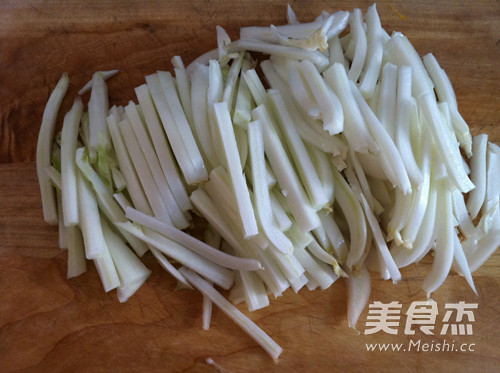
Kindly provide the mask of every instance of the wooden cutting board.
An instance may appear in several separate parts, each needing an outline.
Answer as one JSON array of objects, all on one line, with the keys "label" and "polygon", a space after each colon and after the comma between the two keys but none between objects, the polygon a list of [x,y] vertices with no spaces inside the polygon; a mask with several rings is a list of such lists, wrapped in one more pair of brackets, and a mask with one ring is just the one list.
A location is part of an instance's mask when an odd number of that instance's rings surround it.
[{"label": "wooden cutting board", "polygon": [[[419,285],[430,269],[431,257],[403,270],[403,280],[397,286],[374,276],[370,302],[400,302],[403,310],[397,335],[381,332],[365,336],[367,308],[358,322],[359,335],[346,324],[346,283],[340,280],[326,291],[288,291],[265,309],[246,314],[274,338],[285,349],[277,365],[219,310],[215,310],[209,332],[201,329],[201,296],[194,291],[176,290],[175,281],[147,254],[144,260],[153,273],[145,285],[125,304],[119,303],[114,292],[104,293],[94,267],[78,278],[66,280],[66,253],[58,249],[57,230],[43,222],[34,162],[36,139],[45,102],[61,74],[68,71],[71,80],[68,97],[73,97],[96,70],[120,69],[120,73],[108,83],[112,103],[125,104],[134,97],[133,88],[144,82],[144,76],[159,69],[171,69],[170,60],[174,55],[182,55],[186,63],[216,46],[215,25],[221,25],[236,39],[240,26],[285,23],[286,1],[225,1],[221,0],[171,1],[55,1],[49,2],[21,0],[0,2],[0,372],[193,372],[218,371],[205,360],[211,357],[224,372],[387,371],[498,371],[500,366],[500,254],[495,254],[474,275],[478,296],[471,291],[463,278],[453,273],[432,297],[439,306],[435,335],[427,336],[418,329],[414,336],[404,334],[406,311],[413,302],[427,299]],[[396,30],[407,35],[421,55],[433,52],[455,87],[461,113],[470,125],[473,135],[484,132],[500,145],[500,71],[500,6],[498,1],[418,1],[408,2],[379,2],[378,8],[384,28],[389,32]],[[439,335],[446,303],[478,303],[471,336]],[[359,7],[366,11],[370,1],[314,1],[291,2],[300,20],[311,20],[324,10],[331,11]],[[366,343],[402,343],[406,349],[410,343],[446,344],[460,349],[463,345],[475,351],[399,351],[367,351]],[[71,103],[70,98],[64,102],[62,110],[67,110]]]}]

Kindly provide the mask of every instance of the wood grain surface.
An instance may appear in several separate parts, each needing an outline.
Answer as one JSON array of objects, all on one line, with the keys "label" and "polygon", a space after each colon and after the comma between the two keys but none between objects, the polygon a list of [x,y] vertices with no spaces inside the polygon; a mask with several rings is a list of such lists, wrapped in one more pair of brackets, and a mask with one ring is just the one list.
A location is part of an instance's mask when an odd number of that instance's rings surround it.
[{"label": "wood grain surface", "polygon": [[[185,1],[0,1],[0,372],[217,372],[204,359],[211,358],[227,372],[426,371],[499,371],[500,364],[500,254],[495,254],[474,275],[478,297],[469,289],[464,279],[453,273],[432,297],[438,302],[441,317],[446,302],[478,302],[472,336],[445,336],[448,342],[474,344],[474,352],[366,352],[366,343],[408,343],[411,339],[431,343],[443,342],[444,336],[404,335],[404,314],[398,334],[359,335],[346,324],[346,282],[339,281],[326,291],[288,291],[265,309],[250,313],[239,307],[285,349],[277,365],[219,310],[214,310],[211,328],[205,332],[201,327],[201,296],[193,291],[177,290],[175,282],[148,254],[143,260],[154,273],[144,286],[125,304],[119,303],[114,292],[105,294],[94,267],[78,278],[66,280],[66,253],[58,249],[57,230],[43,222],[34,162],[36,139],[45,102],[61,74],[68,71],[71,83],[62,111],[68,109],[75,94],[97,70],[120,69],[120,73],[109,82],[110,103],[125,104],[134,97],[133,88],[144,82],[144,76],[159,69],[170,69],[170,59],[179,53],[188,62],[216,45],[215,25],[221,25],[236,39],[240,26],[278,24],[285,22],[286,1],[239,1],[207,0]],[[492,141],[500,145],[500,70],[500,3],[496,0],[472,1],[415,1],[378,2],[382,24],[388,32],[400,31],[407,35],[421,55],[432,51],[453,82],[461,112],[475,134],[486,132]],[[413,301],[426,299],[419,286],[430,269],[431,257],[402,271],[403,279],[397,286],[374,277],[370,301],[400,301],[404,312]],[[371,1],[323,1],[290,1],[300,20],[312,20],[323,10],[331,11],[359,7],[366,11]],[[367,309],[357,325],[362,333],[365,328]],[[436,329],[443,325],[438,317]]]}]

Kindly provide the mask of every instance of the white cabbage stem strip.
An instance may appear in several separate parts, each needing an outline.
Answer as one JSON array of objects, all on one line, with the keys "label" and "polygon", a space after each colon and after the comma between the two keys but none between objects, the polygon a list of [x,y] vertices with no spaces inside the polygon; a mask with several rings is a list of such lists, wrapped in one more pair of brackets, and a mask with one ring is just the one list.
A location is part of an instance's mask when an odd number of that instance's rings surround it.
[{"label": "white cabbage stem strip", "polygon": [[[350,236],[350,245],[346,263],[348,267],[351,267],[359,262],[363,254],[365,248],[367,232],[366,222],[362,207],[350,187],[339,172],[333,169],[335,184],[336,196],[336,200],[339,204],[345,216],[349,226]],[[338,257],[342,260],[342,255]]]},{"label": "white cabbage stem strip", "polygon": [[227,46],[231,43],[231,39],[227,33],[221,26],[217,25],[216,28],[217,41],[218,49],[218,60],[221,61],[225,61],[227,57],[228,59]]},{"label": "white cabbage stem strip", "polygon": [[304,248],[294,247],[294,255],[297,259],[303,266],[307,274],[317,282],[321,289],[326,289],[332,285],[339,277],[335,274],[332,267],[322,262],[317,260]]},{"label": "white cabbage stem strip", "polygon": [[158,157],[154,150],[150,135],[147,132],[136,105],[132,101],[125,108],[126,114],[139,144],[140,150],[144,156],[145,160],[151,171],[151,174],[162,199],[165,207],[174,225],[180,228],[185,228],[189,226],[189,224],[176,201],[171,191],[161,167]]},{"label": "white cabbage stem strip", "polygon": [[82,173],[78,170],[77,175],[78,191],[79,213],[79,220],[85,245],[85,254],[87,259],[94,259],[100,256],[106,250],[98,208],[96,198],[90,186],[85,179]]},{"label": "white cabbage stem strip", "polygon": [[276,193],[280,193],[273,190],[271,190],[270,195],[270,199],[274,220],[281,231],[286,232],[292,226],[292,222],[286,211],[276,196]]},{"label": "white cabbage stem strip", "polygon": [[383,215],[392,208],[394,201],[394,192],[393,194],[394,189],[390,186],[388,182],[377,178],[368,177],[369,182],[371,187],[371,190],[374,196],[384,209]]},{"label": "white cabbage stem strip", "polygon": [[218,131],[223,148],[225,163],[227,166],[232,188],[235,196],[241,221],[244,231],[245,238],[251,237],[258,234],[258,229],[253,208],[243,172],[237,146],[228,106],[226,102],[214,104],[215,115]]},{"label": "white cabbage stem strip", "polygon": [[65,250],[67,249],[67,228],[66,228],[64,223],[63,208],[62,203],[61,194],[58,190],[57,193],[57,208],[58,220],[59,220],[58,224],[59,246],[60,249]]},{"label": "white cabbage stem strip", "polygon": [[319,73],[315,66],[309,61],[305,60],[299,64],[300,69],[317,103],[323,123],[323,129],[329,132],[330,135],[334,135],[343,131],[344,125],[344,117],[341,104],[335,93],[325,83],[323,78]]},{"label": "white cabbage stem strip", "polygon": [[[276,31],[284,36],[297,39],[301,38],[303,39],[308,37],[322,27],[323,21],[316,20],[308,23],[299,23],[292,25],[285,25],[275,26]],[[254,39],[264,41],[275,44],[279,42],[279,39],[271,27],[267,26],[251,26],[240,28],[240,37],[243,39]]]},{"label": "white cabbage stem strip", "polygon": [[162,199],[152,175],[151,170],[146,161],[143,154],[140,149],[140,146],[128,119],[125,119],[118,124],[119,128],[129,155],[133,163],[134,167],[150,206],[155,216],[171,224],[172,221]]},{"label": "white cabbage stem strip", "polygon": [[[121,238],[120,236],[115,233],[105,219],[101,219],[104,238],[116,268],[117,273],[120,280],[120,285],[121,291],[129,290],[132,285],[136,290],[144,283],[151,273],[151,272],[133,252],[129,248]],[[130,291],[126,291],[127,297],[119,297],[120,302],[125,302],[134,293]]]},{"label": "white cabbage stem strip", "polygon": [[264,106],[259,106],[252,111],[252,116],[256,119],[261,119],[264,136],[264,146],[266,155],[280,187],[285,197],[295,219],[304,231],[308,231],[317,227],[320,223],[319,218],[315,210],[311,204],[297,176],[293,166],[277,134],[273,124],[268,122],[268,115]]},{"label": "white cabbage stem strip", "polygon": [[337,260],[333,256],[328,253],[319,245],[317,241],[313,240],[307,247],[310,253],[314,256],[319,260],[327,264],[331,265],[336,275],[340,277],[345,277],[345,274],[341,268]]},{"label": "white cabbage stem strip", "polygon": [[[203,330],[209,330],[211,320],[213,305],[212,301],[208,297],[204,295],[203,297],[202,308],[202,326]],[[212,286],[214,285],[207,281],[207,283],[211,284]],[[234,284],[233,288],[236,286]]]},{"label": "white cabbage stem strip", "polygon": [[500,245],[500,229],[497,229],[488,233],[490,234],[485,235],[478,240],[472,238],[467,240],[462,243],[466,256],[469,266],[471,272],[476,271],[480,266],[484,264],[489,257],[495,252]]},{"label": "white cabbage stem strip", "polygon": [[[221,248],[222,238],[220,234],[209,225],[208,224],[204,231],[204,241],[215,249],[220,250]],[[212,301],[208,297],[204,295],[202,305],[202,328],[205,330],[209,330],[211,320],[213,305]],[[238,286],[237,280],[238,276],[235,275],[235,283],[231,290]],[[206,281],[210,284],[213,285],[210,281]]]},{"label": "white cabbage stem strip", "polygon": [[[89,148],[89,140],[90,142],[89,136],[90,138],[89,131],[89,118],[88,111],[84,111],[82,114],[81,122],[80,124],[79,135],[82,142],[86,148]],[[110,112],[111,114],[111,109],[114,109],[112,108],[111,107]],[[113,114],[118,116],[116,113]]]},{"label": "white cabbage stem strip", "polygon": [[401,236],[404,246],[411,249],[416,238],[419,230],[424,218],[428,203],[431,180],[431,155],[431,143],[428,141],[420,141],[420,162],[419,167],[423,178],[422,182],[413,193],[410,210],[407,219],[406,224],[401,231]]},{"label": "white cabbage stem strip", "polygon": [[101,142],[106,150],[111,147],[109,135],[106,123],[106,119],[108,115],[109,108],[108,97],[108,89],[101,72],[96,72],[93,77],[91,95],[88,105],[89,121],[89,155],[92,162],[97,160],[98,153]]},{"label": "white cabbage stem strip", "polygon": [[217,131],[217,125],[215,115],[214,104],[222,102],[222,98],[224,85],[220,63],[216,60],[209,60],[208,78],[207,99],[208,121],[211,135],[212,145],[214,151],[215,157],[213,166],[224,164],[224,159],[225,159],[220,138]]},{"label": "white cabbage stem strip", "polygon": [[266,90],[259,77],[256,71],[252,68],[243,73],[243,77],[248,87],[257,106],[264,105],[268,105],[267,100]]},{"label": "white cabbage stem strip", "polygon": [[121,192],[113,194],[113,197],[118,204],[120,205],[121,209],[125,212],[128,206],[129,207],[133,207],[132,203],[128,200],[128,198],[122,193],[124,192]]},{"label": "white cabbage stem strip", "polygon": [[278,345],[261,329],[249,319],[227,300],[208,283],[193,271],[183,267],[180,270],[181,274],[186,277],[191,284],[203,294],[209,297],[212,302],[214,303],[227,315],[259,344],[273,359],[277,360],[283,349]]},{"label": "white cabbage stem strip", "polygon": [[83,238],[80,228],[77,226],[71,226],[66,228],[67,242],[68,249],[67,272],[67,279],[71,278],[76,277],[83,273],[87,271],[87,264],[85,254],[85,250]]},{"label": "white cabbage stem strip", "polygon": [[[120,207],[114,199],[112,194],[99,176],[91,166],[88,161],[88,156],[84,148],[78,148],[76,154],[76,163],[83,174],[92,185],[96,195],[99,207],[101,210],[111,222],[124,222],[126,219],[124,214]],[[127,241],[137,253],[137,255],[141,256],[147,251],[147,247],[142,242],[126,232],[121,232]]]},{"label": "white cabbage stem strip", "polygon": [[309,232],[305,232],[296,224],[292,224],[292,226],[286,233],[287,235],[293,243],[294,248],[299,247],[304,248],[312,242],[314,238]]},{"label": "white cabbage stem strip", "polygon": [[227,77],[226,79],[222,96],[222,100],[228,103],[229,108],[233,108],[234,100],[237,84],[239,80],[240,72],[242,68],[243,59],[245,54],[244,52],[240,52],[239,57],[233,61]]},{"label": "white cabbage stem strip", "polygon": [[209,74],[208,67],[200,64],[195,64],[191,76],[191,100],[193,108],[193,133],[197,142],[200,146],[200,150],[209,163],[212,167],[218,163],[215,157],[214,150],[212,144],[212,138],[210,128],[208,122],[208,103],[206,99],[208,90],[209,80]]},{"label": "white cabbage stem strip", "polygon": [[58,225],[56,196],[55,191],[51,182],[45,171],[46,168],[51,165],[51,156],[52,146],[56,125],[57,114],[69,84],[69,78],[65,72],[61,77],[51,94],[44,110],[42,121],[38,137],[36,156],[37,173],[40,189],[44,219],[50,225]]},{"label": "white cabbage stem strip", "polygon": [[[305,273],[299,277],[295,280],[291,282],[291,286],[293,290],[296,294],[305,286],[307,286],[312,280],[311,280],[307,277],[307,273]],[[316,288],[318,287],[317,285]]]},{"label": "white cabbage stem strip", "polygon": [[455,93],[448,77],[444,70],[439,65],[436,59],[431,52],[423,57],[423,62],[428,73],[434,84],[436,94],[440,102],[448,102],[452,116],[452,122],[456,136],[460,142],[460,144],[469,158],[472,156],[473,152],[471,148],[472,144],[472,140],[469,128],[467,124],[458,112],[458,107]]},{"label": "white cabbage stem strip", "polygon": [[244,242],[235,235],[234,231],[215,206],[208,195],[202,189],[198,189],[191,194],[192,202],[202,215],[210,224],[222,236],[224,240],[228,242],[233,249],[235,249],[238,255],[244,257],[254,257],[260,261],[265,270],[258,272],[261,277],[268,287],[270,291],[276,296],[280,294],[289,286],[287,280],[265,254],[265,252],[259,249],[255,250],[248,242]]},{"label": "white cabbage stem strip", "polygon": [[359,271],[352,273],[348,273],[349,277],[347,278],[348,300],[348,323],[349,327],[356,330],[356,325],[359,318],[369,299],[371,291],[371,281],[370,274],[366,266],[362,266]]},{"label": "white cabbage stem strip", "polygon": [[347,11],[338,11],[334,13],[333,14],[334,17],[332,23],[328,31],[327,32],[327,38],[330,43],[331,38],[338,37],[338,36],[347,26],[349,21],[349,17],[350,13]]},{"label": "white cabbage stem strip", "polygon": [[387,225],[387,240],[394,240],[398,245],[402,245],[404,242],[401,233],[401,231],[407,224],[412,205],[412,199],[415,193],[409,194],[404,195],[399,189],[395,189],[395,201],[393,210],[392,210],[390,219]]},{"label": "white cabbage stem strip", "polygon": [[244,235],[243,226],[237,208],[236,199],[234,193],[229,184],[229,177],[226,171],[220,166],[217,167],[210,172],[210,180],[203,185],[203,189],[217,205],[220,212],[229,218],[231,224],[236,230],[238,234]]},{"label": "white cabbage stem strip", "polygon": [[276,250],[265,251],[281,271],[292,286],[294,283],[297,285],[296,281],[304,274],[305,270],[299,260],[292,254],[284,254]]},{"label": "white cabbage stem strip", "polygon": [[241,279],[245,301],[247,307],[250,312],[269,306],[269,299],[266,288],[263,281],[253,272],[244,271],[242,270],[235,275],[235,279]]},{"label": "white cabbage stem strip", "polygon": [[298,68],[298,62],[286,58],[286,64],[288,75],[287,79],[289,86],[295,100],[295,103],[301,106],[303,110],[308,115],[316,119],[320,118],[320,110],[316,101],[309,87],[306,83],[306,77],[302,75]]},{"label": "white cabbage stem strip", "polygon": [[376,7],[375,3],[368,8],[366,15],[367,37],[367,48],[365,65],[363,70],[361,73],[359,89],[364,98],[370,98],[373,94],[380,72],[383,54],[383,39],[381,22]]},{"label": "white cabbage stem strip", "polygon": [[[326,234],[326,229],[321,225],[315,229],[311,232],[316,240],[317,240],[319,244],[322,248],[326,248],[330,250],[329,245],[330,247],[330,243]],[[326,213],[324,210],[323,210],[318,213],[320,217],[321,220]]]},{"label": "white cabbage stem strip", "polygon": [[458,107],[455,93],[448,76],[445,72],[440,66],[434,55],[432,53],[428,53],[422,59],[425,67],[428,73],[434,84],[434,88],[437,96],[440,102],[447,102],[453,109]]},{"label": "white cabbage stem strip", "polygon": [[219,54],[218,48],[213,48],[215,49],[210,50],[199,56],[190,63],[186,69],[189,75],[190,74],[191,74],[195,65],[208,65],[209,61],[213,59],[217,59],[218,57],[218,52]]},{"label": "white cabbage stem strip", "polygon": [[395,261],[399,268],[401,268],[409,265],[416,261],[427,253],[433,244],[437,211],[436,210],[438,193],[435,185],[431,181],[431,185],[429,193],[429,198],[422,223],[411,249],[404,246],[399,246],[393,245],[391,248],[391,252]]},{"label": "white cabbage stem strip", "polygon": [[440,197],[437,202],[436,211],[436,232],[437,236],[434,250],[435,254],[431,271],[422,283],[422,289],[426,292],[428,297],[444,282],[450,270],[453,261],[454,253],[454,238],[455,234],[453,214],[452,198],[452,194],[449,189],[447,181],[441,181],[437,186]]},{"label": "white cabbage stem strip", "polygon": [[189,289],[193,289],[189,282],[185,279],[183,275],[174,267],[162,252],[157,249],[152,245],[148,245],[150,250],[154,256],[161,266],[177,280],[179,284],[181,284]]},{"label": "white cabbage stem strip", "polygon": [[377,103],[376,104],[376,115],[391,137],[395,141],[396,139],[395,121],[397,98],[396,100],[397,92],[397,66],[390,63],[386,63],[383,68],[381,76],[380,90]]},{"label": "white cabbage stem strip", "polygon": [[188,267],[225,289],[229,289],[233,282],[233,271],[216,264],[170,239],[147,228],[141,229],[129,223],[116,223],[116,225],[132,234],[146,243],[153,246],[167,256]]},{"label": "white cabbage stem strip", "polygon": [[433,93],[433,83],[429,76],[419,55],[412,45],[405,36],[397,32],[384,44],[384,60],[398,66],[410,66],[412,70],[412,93],[413,97],[417,98],[422,94],[429,93]]},{"label": "white cabbage stem strip", "polygon": [[251,271],[261,269],[262,267],[259,262],[253,259],[248,259],[232,256],[220,251],[188,234],[153,217],[145,214],[128,206],[126,210],[126,216],[131,220],[137,223],[155,231],[195,252],[200,255],[224,267],[237,270],[242,270]]},{"label": "white cabbage stem strip", "polygon": [[439,154],[445,165],[449,175],[457,187],[464,193],[468,192],[474,188],[474,186],[467,175],[464,169],[460,152],[455,140],[450,136],[439,110],[433,93],[428,92],[418,97],[418,103],[422,111],[425,118],[425,122],[432,133],[433,138],[436,143]]},{"label": "white cabbage stem strip", "polygon": [[105,292],[108,292],[120,286],[120,280],[113,261],[108,248],[105,246],[103,251],[100,256],[93,259],[95,265]]},{"label": "white cabbage stem strip", "polygon": [[194,166],[190,158],[188,151],[183,141],[182,135],[169,106],[158,74],[154,74],[146,76],[146,81],[151,95],[165,132],[176,160],[182,173],[188,184],[195,183],[198,177]]},{"label": "white cabbage stem strip", "polygon": [[323,188],[323,192],[327,199],[328,203],[325,207],[328,209],[328,204],[333,202],[334,198],[334,187],[333,174],[331,169],[333,165],[329,162],[328,155],[323,152],[315,146],[309,145],[308,149],[321,182]]},{"label": "white cabbage stem strip", "polygon": [[194,172],[194,179],[186,178],[187,184],[196,184],[206,180],[207,178],[207,172],[204,163],[188,122],[177,93],[173,79],[169,72],[161,71],[157,72],[164,96],[173,118],[179,134]]},{"label": "white cabbage stem strip", "polygon": [[348,153],[349,166],[353,168],[362,191],[366,198],[369,204],[370,208],[376,215],[380,215],[384,210],[382,206],[374,197],[371,191],[370,186],[367,179],[364,171],[362,167],[356,154],[350,149]]},{"label": "white cabbage stem strip", "polygon": [[385,171],[394,177],[391,181],[394,185],[399,187],[403,194],[411,193],[412,190],[410,181],[401,156],[395,144],[384,127],[382,125],[362,96],[357,87],[351,81],[351,90],[355,99],[358,104],[366,122],[367,126],[380,149]]},{"label": "white cabbage stem strip", "polygon": [[120,170],[116,167],[112,167],[111,170],[112,178],[114,189],[118,192],[120,192],[124,190],[127,186],[125,178]]},{"label": "white cabbage stem strip", "polygon": [[167,141],[151,97],[148,87],[145,84],[135,88],[136,94],[147,129],[153,144],[162,170],[167,183],[177,203],[183,212],[185,212],[192,208],[189,198],[176,166],[170,147]]},{"label": "white cabbage stem strip", "polygon": [[421,185],[423,177],[421,172],[416,162],[411,142],[411,118],[412,98],[411,94],[412,78],[412,72],[410,66],[401,66],[398,70],[397,78],[396,109],[394,127],[394,137],[409,177],[414,187]]},{"label": "white cabbage stem strip", "polygon": [[247,133],[246,129],[236,126],[233,127],[237,145],[241,165],[242,169],[244,168],[247,162],[248,154],[248,146]]},{"label": "white cabbage stem strip", "polygon": [[318,51],[306,51],[302,49],[289,46],[285,46],[273,44],[257,40],[247,39],[241,39],[231,43],[229,46],[230,51],[238,52],[246,50],[264,53],[272,55],[276,55],[298,60],[309,60],[313,63],[320,69],[324,68],[329,64],[328,58]]},{"label": "white cabbage stem strip", "polygon": [[125,179],[127,190],[133,203],[136,208],[145,213],[152,214],[151,207],[145,195],[140,181],[130,158],[126,147],[118,126],[118,118],[112,114],[107,119],[108,127],[117,157],[119,167]]},{"label": "white cabbage stem strip", "polygon": [[79,224],[76,172],[75,158],[78,136],[78,130],[83,109],[83,104],[80,98],[76,98],[71,109],[65,116],[61,136],[61,184],[62,204],[64,220],[64,225],[68,227]]},{"label": "white cabbage stem strip", "polygon": [[[270,27],[272,31],[275,35],[280,45],[285,45],[299,47],[305,50],[313,51],[317,50],[324,51],[328,48],[327,34],[333,23],[334,19],[334,15],[326,15],[321,19],[317,18],[316,21],[321,21],[322,23],[319,29],[310,35],[304,35],[304,37],[295,38],[282,34],[276,26],[272,25]],[[294,26],[284,25],[290,27]]]},{"label": "white cabbage stem strip", "polygon": [[335,36],[329,40],[329,58],[330,66],[331,66],[336,63],[340,63],[346,70],[350,67],[349,66],[348,62],[344,55],[344,54],[340,40],[338,36]]},{"label": "white cabbage stem strip", "polygon": [[351,90],[345,68],[340,63],[336,63],[322,74],[327,83],[331,86],[341,102],[344,114],[344,129],[343,133],[345,136],[349,145],[357,152],[377,152],[378,148],[366,125],[365,121]]},{"label": "white cabbage stem strip", "polygon": [[319,209],[327,205],[329,201],[324,193],[319,177],[315,169],[310,156],[296,128],[293,124],[294,122],[288,111],[279,91],[273,90],[269,90],[269,97],[276,111],[276,115],[283,136],[288,146],[288,148],[300,177],[302,185],[304,186],[311,202],[314,208]]},{"label": "white cabbage stem strip", "polygon": [[460,146],[465,152],[467,157],[470,158],[472,154],[471,146],[472,142],[471,135],[467,124],[457,109],[451,107],[450,111],[452,124],[455,130],[456,135],[460,141]]},{"label": "white cabbage stem strip", "polygon": [[[265,270],[256,272],[265,283],[268,288],[275,298],[276,298],[282,295],[284,291],[290,287],[290,282],[282,269],[285,265],[287,267],[285,273],[303,273],[303,268],[299,265],[298,267],[295,259],[293,263],[286,262],[286,258],[277,258],[281,253],[277,250],[261,250],[255,243],[249,242],[246,246],[247,250],[250,254],[261,262]],[[290,278],[296,278],[296,275],[291,275]]]},{"label": "white cabbage stem strip", "polygon": [[357,159],[361,164],[366,176],[371,178],[371,185],[376,181],[373,180],[383,181],[387,180],[387,176],[385,171],[381,163],[380,152],[376,155],[367,153],[357,153]]},{"label": "white cabbage stem strip", "polygon": [[480,134],[472,139],[472,151],[473,155],[470,159],[470,169],[471,171],[470,176],[471,180],[475,186],[469,193],[466,205],[469,213],[472,219],[477,217],[486,197],[487,169],[487,155],[488,135],[484,134]]},{"label": "white cabbage stem strip", "polygon": [[392,279],[394,284],[395,284],[401,280],[401,274],[388,248],[382,231],[375,217],[372,212],[364,195],[360,194],[362,205],[365,212],[366,217],[371,228],[376,245],[383,260]]},{"label": "white cabbage stem strip", "polygon": [[477,291],[474,284],[472,276],[470,267],[468,263],[458,235],[454,235],[454,257],[452,267],[459,275],[464,277],[475,294],[478,295]]},{"label": "white cabbage stem strip", "polygon": [[500,197],[500,147],[497,145],[489,142],[487,152],[487,175],[486,188],[485,199],[484,203],[482,207],[482,211],[483,215],[487,213],[490,209],[498,205]]},{"label": "white cabbage stem strip", "polygon": [[[237,235],[243,237],[244,233],[241,219],[237,210],[237,206],[235,201],[234,194],[229,185],[229,176],[220,166],[212,171],[212,176],[210,181],[204,184],[203,189],[210,197],[216,205],[221,214],[228,218],[229,224]],[[265,249],[268,247],[269,243],[262,232],[258,232],[260,233],[251,237],[250,240],[256,242],[261,249]],[[249,195],[253,200],[253,194]],[[216,173],[213,171],[221,171]]]},{"label": "white cabbage stem strip", "polygon": [[193,127],[193,113],[191,97],[191,83],[185,68],[181,60],[182,66],[176,66],[174,70],[175,76],[176,81],[180,99],[182,104],[183,110],[189,123],[192,129]]},{"label": "white cabbage stem strip", "polygon": [[328,214],[321,216],[321,221],[324,228],[327,236],[332,246],[333,251],[338,259],[342,262],[346,260],[348,253],[348,248],[345,240],[341,232],[332,215],[333,214]]},{"label": "white cabbage stem strip", "polygon": [[250,63],[246,59],[242,61],[241,73],[238,82],[238,89],[236,95],[236,101],[234,110],[233,119],[234,124],[238,125],[246,129],[247,124],[251,121],[252,95],[246,81],[243,77],[243,73],[245,73],[250,67]]},{"label": "white cabbage stem strip", "polygon": [[62,182],[61,173],[53,166],[48,166],[45,168],[45,172],[48,177],[53,184],[59,191],[62,190]]},{"label": "white cabbage stem strip", "polygon": [[289,3],[287,6],[287,24],[292,25],[296,25],[301,23],[297,20],[296,15]]},{"label": "white cabbage stem strip", "polygon": [[349,71],[347,75],[350,80],[354,82],[357,82],[363,68],[365,61],[367,50],[367,39],[365,30],[363,24],[363,16],[361,11],[359,8],[355,8],[353,12],[350,15],[349,22],[355,45],[355,50],[354,54]]},{"label": "white cabbage stem strip", "polygon": [[262,61],[261,67],[267,80],[272,88],[279,90],[286,104],[287,109],[293,119],[299,133],[303,140],[320,148],[323,152],[338,155],[345,155],[348,147],[336,136],[326,136],[322,128],[321,127],[307,121],[297,108],[289,88],[280,77],[276,69],[277,65],[268,61]]},{"label": "white cabbage stem strip", "polygon": [[459,190],[454,190],[452,195],[453,211],[458,226],[460,230],[465,237],[473,236],[475,232],[475,228],[471,218],[467,210],[465,200],[463,195]]},{"label": "white cabbage stem strip", "polygon": [[[86,83],[80,90],[77,94],[81,96],[83,95],[92,89],[93,85],[93,79],[92,79]],[[115,75],[120,71],[115,69],[115,70],[104,71],[100,71],[104,80],[107,80]]]},{"label": "white cabbage stem strip", "polygon": [[249,123],[248,134],[253,184],[255,206],[258,218],[262,229],[269,240],[277,249],[284,253],[291,253],[293,250],[292,244],[288,238],[274,225],[272,208],[266,178],[265,163],[264,144],[262,130],[262,126],[260,121],[254,121]]}]

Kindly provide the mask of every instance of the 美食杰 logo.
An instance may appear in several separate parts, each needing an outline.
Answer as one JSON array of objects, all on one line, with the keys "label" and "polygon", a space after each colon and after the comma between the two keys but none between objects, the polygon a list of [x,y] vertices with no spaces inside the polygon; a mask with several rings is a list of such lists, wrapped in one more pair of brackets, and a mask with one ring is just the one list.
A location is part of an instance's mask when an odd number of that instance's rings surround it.
[{"label": "\u7f8e\u98df\u6770 logo", "polygon": [[[439,312],[438,304],[433,301],[413,301],[405,313],[406,317],[406,321],[404,325],[404,335],[414,335],[416,330],[428,335],[473,335],[473,324],[475,321],[474,310],[478,308],[478,303],[467,303],[463,301],[456,303],[445,303],[443,312]],[[401,327],[400,322],[403,309],[403,305],[397,301],[386,303],[375,301],[369,305],[369,310],[366,323],[365,335],[380,332],[384,332],[388,334],[397,335]],[[436,330],[436,321],[441,320],[442,326]]]}]

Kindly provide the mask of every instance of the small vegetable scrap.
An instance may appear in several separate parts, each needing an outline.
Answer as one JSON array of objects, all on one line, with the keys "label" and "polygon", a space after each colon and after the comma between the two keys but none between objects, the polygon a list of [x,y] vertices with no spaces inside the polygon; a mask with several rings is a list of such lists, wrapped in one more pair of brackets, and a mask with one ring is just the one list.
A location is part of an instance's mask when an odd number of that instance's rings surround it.
[{"label": "small vegetable scrap", "polygon": [[[460,114],[451,82],[431,53],[421,58],[403,33],[388,34],[382,27],[375,5],[370,6],[364,18],[361,9],[322,14],[312,22],[300,23],[289,6],[286,25],[241,28],[240,39],[233,42],[221,27],[217,27],[218,47],[185,66],[180,56],[173,57],[174,75],[162,70],[145,77],[145,83],[135,89],[136,100],[124,106],[109,106],[106,80],[117,71],[97,72],[80,93],[91,92],[86,108],[80,94],[64,118],[61,133],[54,137],[59,108],[68,86],[68,76],[63,74],[45,107],[37,149],[37,166],[45,221],[59,226],[60,246],[68,250],[68,279],[86,271],[89,259],[94,262],[106,292],[116,288],[119,301],[124,302],[140,288],[151,272],[139,258],[149,251],[178,282],[203,294],[203,328],[209,328],[212,303],[216,304],[276,360],[283,349],[234,305],[244,302],[250,312],[270,305],[269,296],[279,297],[288,289],[326,289],[343,276],[348,284],[348,323],[353,328],[369,298],[371,276],[401,281],[400,269],[434,252],[432,269],[421,285],[428,296],[438,289],[452,269],[464,277],[475,292],[472,274],[500,245],[500,148],[483,133],[472,138],[468,126]],[[191,225],[196,214],[207,221],[203,242],[183,231]],[[216,288],[230,290],[228,301]],[[254,51],[265,55],[268,59],[254,59]]]}]

